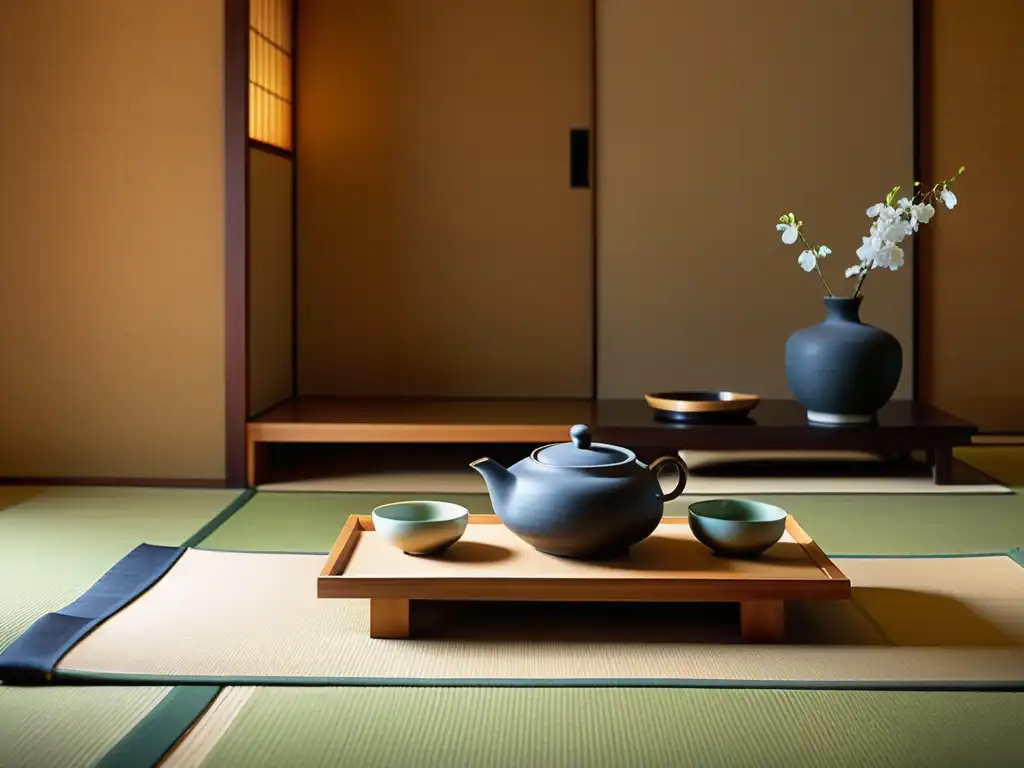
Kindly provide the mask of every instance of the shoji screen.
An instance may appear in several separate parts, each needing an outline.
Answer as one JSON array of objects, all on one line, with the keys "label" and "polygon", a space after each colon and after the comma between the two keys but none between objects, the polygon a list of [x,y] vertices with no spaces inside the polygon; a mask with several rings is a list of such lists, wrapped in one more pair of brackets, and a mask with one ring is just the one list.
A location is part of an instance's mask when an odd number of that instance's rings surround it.
[{"label": "shoji screen", "polygon": [[286,150],[292,149],[292,82],[293,37],[292,30],[292,0],[250,0],[249,69],[249,138]]}]

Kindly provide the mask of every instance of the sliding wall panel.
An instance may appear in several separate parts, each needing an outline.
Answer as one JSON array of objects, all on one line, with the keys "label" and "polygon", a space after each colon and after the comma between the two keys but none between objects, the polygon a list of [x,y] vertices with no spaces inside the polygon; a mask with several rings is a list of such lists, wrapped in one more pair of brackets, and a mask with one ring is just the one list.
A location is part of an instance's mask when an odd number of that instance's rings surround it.
[{"label": "sliding wall panel", "polygon": [[293,376],[293,188],[292,159],[257,147],[249,149],[249,340],[249,414],[254,415],[292,396]]},{"label": "sliding wall panel", "polygon": [[925,2],[921,28],[924,78],[922,106],[923,164],[941,174],[965,164],[968,171],[958,184],[959,206],[948,216],[937,216],[929,237],[921,242],[921,293],[922,397],[933,404],[967,418],[987,431],[1024,432],[1024,302],[1020,301],[1024,279],[1024,257],[1019,230],[1018,189],[1024,174],[1024,152],[1020,149],[1024,120],[1024,3],[1014,0],[975,0],[969,3]]},{"label": "sliding wall panel", "polygon": [[591,127],[593,88],[593,21],[591,0],[373,0],[300,0],[297,17],[298,353],[300,391],[304,394],[450,396],[455,397],[588,396],[592,393],[593,305],[592,190],[570,186],[570,130]]},{"label": "sliding wall panel", "polygon": [[[804,221],[807,235],[833,249],[824,270],[836,294],[853,288],[843,277],[870,225],[864,211],[895,185],[913,183],[913,33],[911,0],[777,0],[763,3],[746,0],[597,0],[598,336],[598,394],[603,397],[635,397],[656,389],[731,389],[789,398],[784,373],[784,344],[794,330],[821,320],[823,289],[815,276],[798,269],[798,247],[782,245],[775,228],[779,215],[793,211]],[[863,318],[894,333],[904,346],[904,375],[897,396],[909,397],[912,390],[912,274],[908,271],[871,275],[866,283]]]}]

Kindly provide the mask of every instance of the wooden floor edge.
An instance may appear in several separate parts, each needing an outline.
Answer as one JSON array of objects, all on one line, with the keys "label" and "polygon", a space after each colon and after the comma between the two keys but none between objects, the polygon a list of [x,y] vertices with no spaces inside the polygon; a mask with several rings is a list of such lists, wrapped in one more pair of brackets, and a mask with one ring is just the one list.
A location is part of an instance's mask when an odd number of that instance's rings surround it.
[{"label": "wooden floor edge", "polygon": [[1024,446],[1024,434],[982,434],[976,435],[972,438],[972,445],[1002,445],[1015,446],[1017,445]]},{"label": "wooden floor edge", "polygon": [[257,422],[247,425],[247,439],[252,442],[312,443],[317,442],[362,443],[542,443],[565,441],[572,424],[497,424],[475,423],[471,424],[419,423],[279,423]]}]

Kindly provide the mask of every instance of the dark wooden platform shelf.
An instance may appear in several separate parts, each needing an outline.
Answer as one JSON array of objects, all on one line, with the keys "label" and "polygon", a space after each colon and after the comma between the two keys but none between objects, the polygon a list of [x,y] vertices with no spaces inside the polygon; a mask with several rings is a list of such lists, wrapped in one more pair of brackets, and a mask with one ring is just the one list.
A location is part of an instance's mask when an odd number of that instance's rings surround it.
[{"label": "dark wooden platform shelf", "polygon": [[926,452],[937,484],[952,483],[952,448],[971,444],[976,426],[921,402],[893,401],[883,408],[875,425],[823,426],[808,423],[804,409],[792,400],[763,400],[752,413],[749,422],[736,424],[683,424],[660,421],[643,400],[457,400],[400,398],[378,399],[305,397],[288,401],[249,421],[247,432],[249,485],[260,483],[269,443],[389,444],[466,443],[542,444],[567,440],[570,426],[579,423],[590,424],[596,440],[627,446],[642,453],[646,449],[733,451],[794,450],[867,451],[902,459],[917,451]]}]

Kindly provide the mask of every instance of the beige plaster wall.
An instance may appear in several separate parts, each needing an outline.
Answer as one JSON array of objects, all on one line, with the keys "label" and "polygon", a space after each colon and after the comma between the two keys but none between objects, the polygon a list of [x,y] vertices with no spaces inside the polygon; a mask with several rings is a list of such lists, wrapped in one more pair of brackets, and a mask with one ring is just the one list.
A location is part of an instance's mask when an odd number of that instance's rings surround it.
[{"label": "beige plaster wall", "polygon": [[223,4],[218,0],[178,0],[162,3],[127,0],[37,0],[0,3],[0,96],[0,145],[4,151],[0,175],[0,476],[222,478],[224,473],[223,90]]}]

